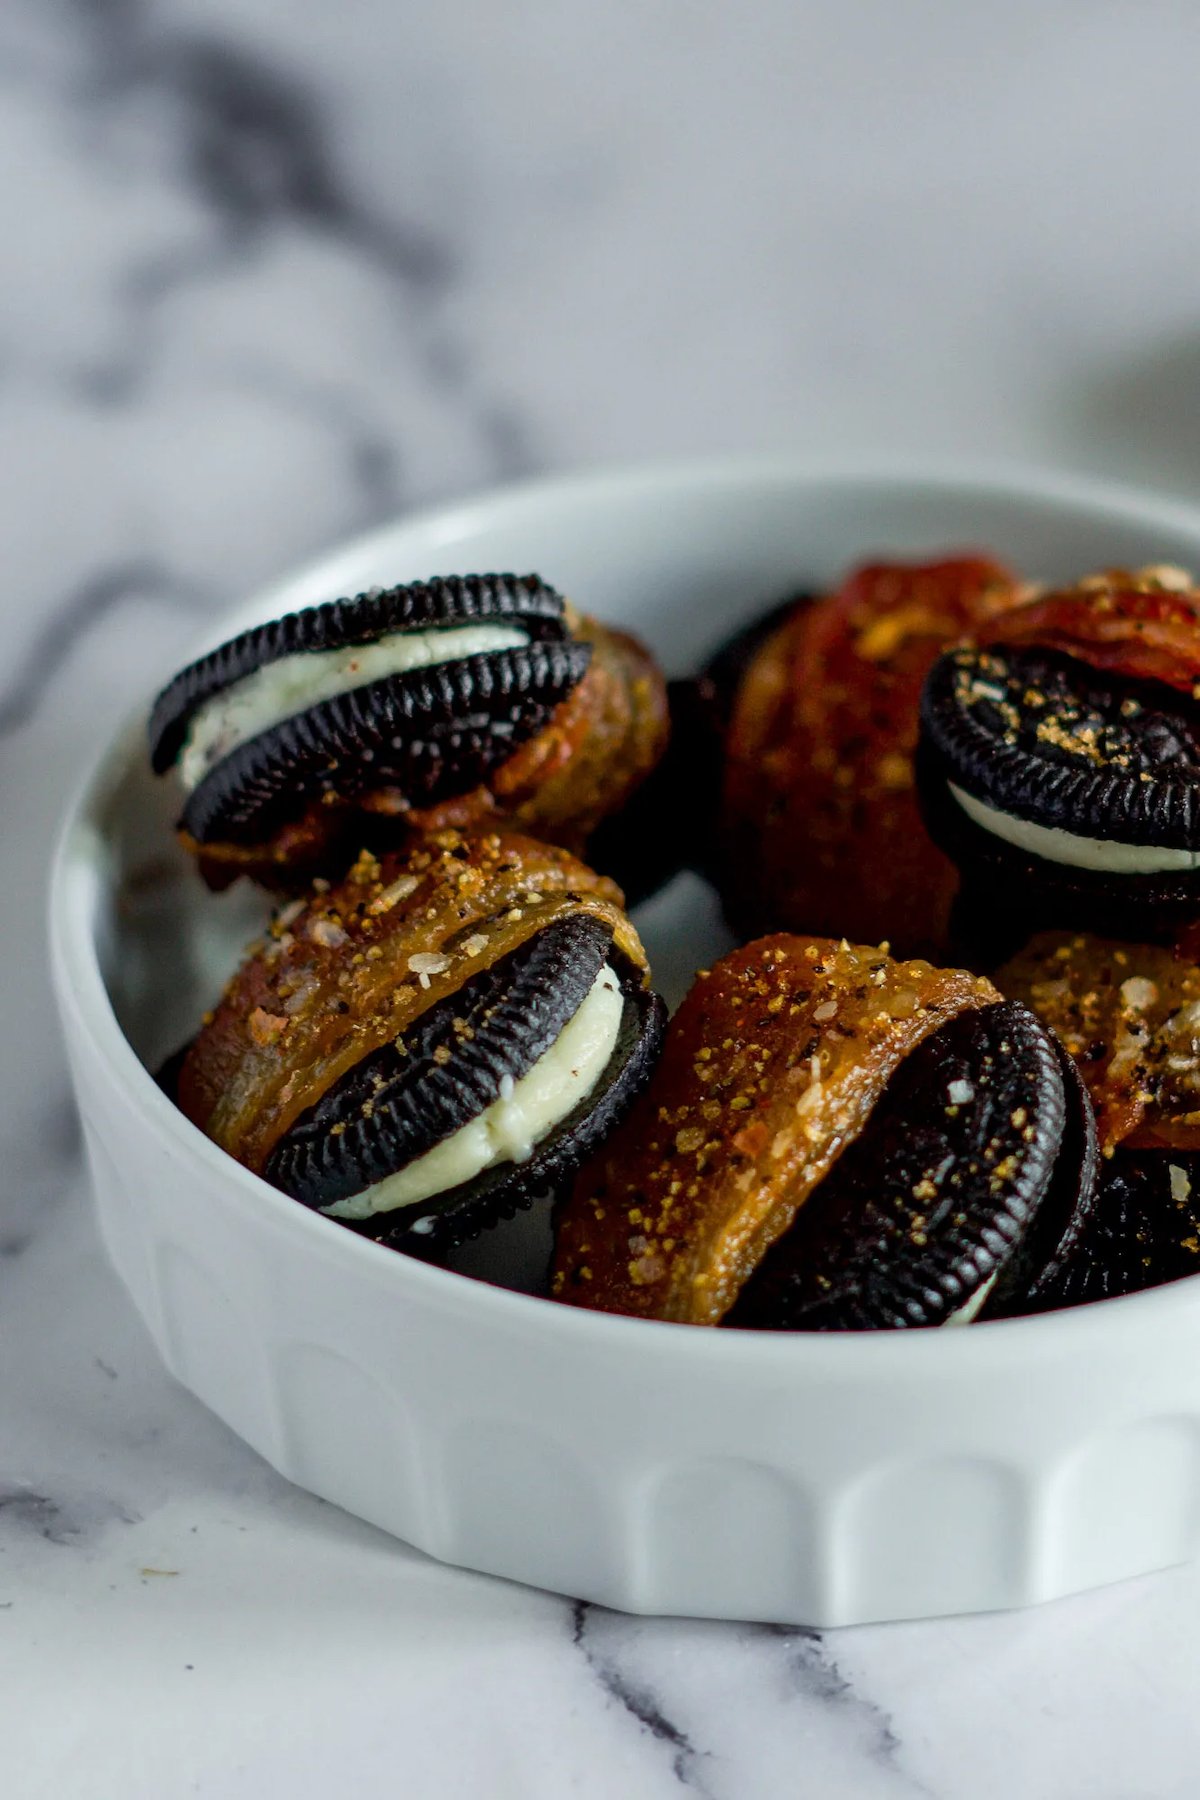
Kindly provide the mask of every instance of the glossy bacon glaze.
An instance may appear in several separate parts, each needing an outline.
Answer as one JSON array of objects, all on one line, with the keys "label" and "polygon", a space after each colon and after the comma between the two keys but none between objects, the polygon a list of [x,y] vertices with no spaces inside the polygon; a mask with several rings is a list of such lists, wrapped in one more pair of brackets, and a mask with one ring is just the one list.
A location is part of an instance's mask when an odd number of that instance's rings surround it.
[{"label": "glossy bacon glaze", "polygon": [[1109,1151],[1120,1146],[1200,1150],[1200,969],[1190,946],[1168,947],[1125,942],[1084,933],[1048,932],[1039,934],[995,975],[997,984],[1007,996],[1023,1001],[1055,1031],[1079,1067],[1094,1103],[1102,1148]]},{"label": "glossy bacon glaze", "polygon": [[835,594],[798,608],[756,653],[741,683],[729,727],[722,811],[722,885],[731,915],[741,928],[843,932],[858,941],[888,941],[903,951],[936,952],[942,947],[957,877],[951,864],[929,841],[919,817],[912,776],[921,686],[930,667],[945,646],[1014,602],[1021,592],[1009,571],[984,558],[961,558],[923,565],[880,564],[860,568]]},{"label": "glossy bacon glaze", "polygon": [[612,928],[614,948],[628,964],[646,974],[645,952],[622,909],[619,889],[563,851],[508,832],[444,831],[400,854],[378,859],[364,853],[343,883],[281,910],[266,941],[243,962],[182,1063],[178,1101],[186,1115],[241,1163],[260,1173],[277,1142],[296,1120],[362,1058],[402,1035],[419,1013],[456,993],[466,981],[566,913],[589,912]]},{"label": "glossy bacon glaze", "polygon": [[552,1292],[563,1302],[604,1311],[706,1325],[718,1324],[770,1244],[782,1234],[846,1145],[861,1132],[888,1080],[907,1054],[951,1017],[999,998],[990,983],[961,971],[936,969],[924,961],[896,962],[880,950],[824,939],[775,935],[735,951],[698,979],[669,1028],[664,1052],[649,1086],[602,1152],[581,1171],[559,1222]]},{"label": "glossy bacon glaze", "polygon": [[1005,614],[977,635],[980,643],[989,646],[1036,645],[1068,654],[1094,667],[1139,678],[1153,678],[1195,697],[1200,677],[1200,594],[1186,572],[1166,565],[1152,565],[1135,571],[1111,570],[1088,577],[1070,589],[1046,593]]}]

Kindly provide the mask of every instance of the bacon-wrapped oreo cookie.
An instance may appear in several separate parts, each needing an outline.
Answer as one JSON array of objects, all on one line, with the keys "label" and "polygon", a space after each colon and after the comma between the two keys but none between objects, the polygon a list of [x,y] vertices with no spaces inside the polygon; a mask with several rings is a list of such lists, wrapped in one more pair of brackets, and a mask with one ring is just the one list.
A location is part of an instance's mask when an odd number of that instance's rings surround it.
[{"label": "bacon-wrapped oreo cookie", "polygon": [[1157,567],[1131,573],[1114,570],[1011,610],[934,664],[923,689],[918,767],[924,814],[931,834],[962,871],[964,897],[981,943],[1015,941],[1035,929],[1058,926],[1132,936],[1173,934],[1200,914],[1200,595],[1181,571]]},{"label": "bacon-wrapped oreo cookie", "polygon": [[1008,1312],[1031,1312],[1074,1305],[1136,1291],[1200,1271],[1200,980],[1194,930],[1173,946],[1107,939],[1089,933],[1041,932],[996,973],[997,985],[1032,1008],[1055,1033],[1073,1058],[1093,1099],[1103,1153],[1095,1209],[1075,1244],[1041,1280],[1011,1297]]},{"label": "bacon-wrapped oreo cookie", "polygon": [[[781,1329],[941,1324],[977,1312],[1012,1271],[1024,1288],[1071,1246],[1095,1180],[1095,1156],[1084,1090],[1066,1080],[1055,1040],[1025,1008],[1006,1003],[985,979],[828,940],[774,936],[734,952],[698,981],[671,1025],[657,1073],[622,1127],[579,1175],[558,1223],[554,1294],[577,1306],[697,1324],[733,1323]],[[1016,1262],[1027,1241],[1032,1261]]]},{"label": "bacon-wrapped oreo cookie", "polygon": [[339,872],[350,847],[394,845],[399,834],[502,819],[575,849],[633,791],[662,754],[668,728],[662,676],[640,643],[581,616],[537,576],[485,575],[435,579],[316,606],[245,632],[182,671],[158,697],[150,721],[151,760],[159,773],[175,766],[186,792],[180,829],[215,886],[244,871],[280,886],[316,871]]},{"label": "bacon-wrapped oreo cookie", "polygon": [[947,644],[1014,602],[1020,591],[1011,573],[984,558],[961,558],[929,564],[884,564],[861,567],[835,593],[811,603],[802,598],[758,647],[742,638],[709,671],[718,702],[731,676],[740,677],[726,728],[718,878],[730,917],[741,930],[844,931],[861,942],[886,939],[905,952],[941,950],[955,885],[954,869],[928,839],[917,812],[913,771],[919,694],[930,665]]},{"label": "bacon-wrapped oreo cookie", "polygon": [[1109,1154],[1119,1146],[1200,1153],[1200,971],[1190,938],[1173,947],[1107,939],[1090,933],[1041,932],[995,974],[996,983],[1006,995],[1026,1003],[1055,1032],[1077,1064],[1094,1101],[1102,1148]]},{"label": "bacon-wrapped oreo cookie", "polygon": [[1099,1165],[1091,1109],[1073,1066],[1031,1012],[1010,1002],[975,1009],[952,1018],[906,1057],[889,1082],[860,1136],[851,1143],[799,1215],[796,1226],[772,1244],[724,1322],[751,1329],[859,1329],[934,1326],[1005,1314],[1017,1298],[1022,1309],[1058,1275],[1076,1248],[1091,1210]]},{"label": "bacon-wrapped oreo cookie", "polygon": [[614,886],[565,852],[511,833],[446,831],[381,861],[365,853],[343,883],[282,909],[267,940],[246,959],[182,1062],[176,1096],[184,1112],[230,1154],[298,1200],[397,1247],[420,1248],[456,1241],[515,1211],[561,1181],[607,1134],[649,1075],[662,1033],[663,1007],[649,987],[644,954]]}]

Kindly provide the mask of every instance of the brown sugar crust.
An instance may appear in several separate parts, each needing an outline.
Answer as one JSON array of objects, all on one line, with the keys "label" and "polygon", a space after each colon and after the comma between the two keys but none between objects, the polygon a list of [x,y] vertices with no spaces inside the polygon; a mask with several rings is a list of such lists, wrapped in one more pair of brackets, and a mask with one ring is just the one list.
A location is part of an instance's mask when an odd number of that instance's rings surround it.
[{"label": "brown sugar crust", "polygon": [[847,1145],[860,1134],[891,1075],[907,1054],[951,1017],[999,998],[991,983],[962,971],[938,969],[923,961],[896,962],[883,950],[817,938],[774,935],[735,951],[698,979],[669,1028],[664,1053],[649,1086],[601,1154],[580,1172],[558,1228],[552,1292],[563,1302],[598,1310],[704,1325],[718,1324],[771,1243],[778,1238]]},{"label": "brown sugar crust", "polygon": [[1136,944],[1087,934],[1058,931],[1040,933],[995,975],[1004,995],[1024,1002],[1055,1031],[1079,1067],[1095,1107],[1102,1149],[1110,1153],[1116,1146],[1200,1150],[1200,971],[1191,947]]},{"label": "brown sugar crust", "polygon": [[494,771],[490,783],[426,809],[411,808],[401,790],[387,786],[344,803],[332,796],[261,844],[196,843],[185,833],[179,834],[211,887],[219,890],[243,874],[281,891],[301,887],[316,873],[339,875],[359,844],[367,840],[378,853],[398,847],[413,833],[503,825],[534,834],[579,853],[600,821],[617,811],[657,764],[666,748],[669,720],[665,680],[649,651],[636,638],[578,614],[568,605],[565,613],[574,638],[592,645],[591,663],[579,686],[558,706],[547,725]]},{"label": "brown sugar crust", "polygon": [[178,1102],[185,1114],[235,1158],[260,1173],[277,1141],[306,1109],[362,1058],[402,1035],[419,1013],[456,993],[471,976],[510,952],[555,919],[573,911],[590,913],[611,926],[615,948],[634,968],[646,972],[645,952],[621,907],[620,890],[564,851],[506,831],[466,833],[446,831],[421,840],[406,852],[378,859],[364,852],[344,882],[281,909],[265,942],[249,953],[191,1047],[179,1075]]},{"label": "brown sugar crust", "polygon": [[983,558],[961,558],[928,565],[874,565],[858,570],[837,593],[797,609],[757,652],[739,689],[729,730],[722,812],[727,901],[732,915],[746,930],[780,927],[845,934],[866,943],[886,936],[904,950],[937,953],[943,945],[957,877],[951,862],[930,842],[919,817],[913,774],[921,684],[937,656],[946,646],[1019,598],[1021,592],[1009,571]]}]

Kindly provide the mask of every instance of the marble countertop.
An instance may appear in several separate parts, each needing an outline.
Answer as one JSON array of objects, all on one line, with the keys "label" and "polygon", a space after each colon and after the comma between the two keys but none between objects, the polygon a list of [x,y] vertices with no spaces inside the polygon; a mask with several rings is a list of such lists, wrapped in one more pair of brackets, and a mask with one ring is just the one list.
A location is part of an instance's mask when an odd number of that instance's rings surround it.
[{"label": "marble countertop", "polygon": [[5,553],[0,650],[0,833],[9,895],[0,947],[0,1788],[14,1800],[326,1795],[655,1796],[1159,1800],[1198,1792],[1200,1569],[1169,1573],[1029,1614],[835,1633],[627,1618],[440,1567],[286,1485],[164,1376],[96,1241],[44,964],[41,918],[52,823],[90,747],[222,605],[337,536],[429,499],[543,469],[685,451],[803,447],[815,457],[1020,458],[1126,476],[1186,494],[1200,477],[1200,332],[1195,283],[1197,11],[1184,5],[811,3],[618,0],[590,9],[563,0],[405,0],[6,0],[0,11],[0,537]]}]

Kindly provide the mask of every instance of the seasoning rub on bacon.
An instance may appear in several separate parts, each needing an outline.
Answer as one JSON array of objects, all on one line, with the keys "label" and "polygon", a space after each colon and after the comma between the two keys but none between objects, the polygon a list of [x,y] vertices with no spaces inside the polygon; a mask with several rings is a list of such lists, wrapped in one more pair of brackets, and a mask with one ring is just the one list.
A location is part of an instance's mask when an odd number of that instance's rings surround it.
[{"label": "seasoning rub on bacon", "polygon": [[554,1294],[572,1305],[663,1320],[767,1329],[852,1329],[965,1323],[982,1314],[1018,1311],[1069,1258],[1093,1204],[1097,1157],[1090,1102],[1053,1037],[1026,1007],[1004,1001],[986,979],[834,940],[776,935],[735,951],[699,979],[671,1025],[658,1071],[614,1137],[578,1174],[558,1226]]}]

